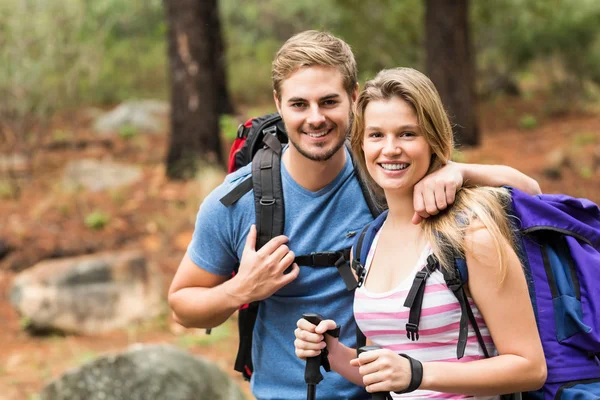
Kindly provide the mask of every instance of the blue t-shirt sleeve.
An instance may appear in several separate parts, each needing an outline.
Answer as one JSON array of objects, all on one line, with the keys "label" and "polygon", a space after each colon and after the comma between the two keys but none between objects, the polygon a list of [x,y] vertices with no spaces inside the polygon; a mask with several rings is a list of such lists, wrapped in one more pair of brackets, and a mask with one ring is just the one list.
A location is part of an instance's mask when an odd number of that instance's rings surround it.
[{"label": "blue t-shirt sleeve", "polygon": [[249,221],[250,213],[254,212],[253,208],[249,208],[247,203],[252,193],[248,193],[233,206],[225,207],[219,200],[240,182],[240,178],[232,182],[230,176],[224,183],[208,195],[201,204],[197,215],[193,237],[188,247],[188,255],[194,263],[203,269],[211,273],[223,276],[229,276],[235,269],[238,263],[250,225],[253,221]]}]

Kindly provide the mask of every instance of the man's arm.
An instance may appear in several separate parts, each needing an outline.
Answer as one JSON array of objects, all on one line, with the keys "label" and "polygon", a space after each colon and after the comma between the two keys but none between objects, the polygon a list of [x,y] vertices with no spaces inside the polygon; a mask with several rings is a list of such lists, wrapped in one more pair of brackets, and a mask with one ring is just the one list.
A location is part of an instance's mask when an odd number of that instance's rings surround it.
[{"label": "man's arm", "polygon": [[[168,302],[176,322],[187,327],[210,328],[217,326],[226,321],[241,305],[251,302],[265,299],[296,278],[299,272],[299,267],[293,263],[294,255],[285,244],[288,239],[284,236],[279,236],[272,239],[259,250],[255,251],[256,229],[252,226],[246,240],[245,247],[237,274],[232,278],[211,273],[196,265],[186,253],[178,268],[169,290]],[[292,264],[291,272],[284,275],[284,271]]]},{"label": "man's arm", "polygon": [[412,221],[416,224],[420,223],[423,219],[436,214],[454,202],[456,192],[463,186],[489,186],[498,187],[506,185],[514,187],[522,191],[533,195],[542,193],[537,181],[515,169],[504,165],[494,165],[472,164],[450,162],[437,171],[426,176],[414,187],[414,204],[415,214]]},{"label": "man's arm", "polygon": [[449,165],[456,165],[462,171],[463,181],[463,186],[487,186],[498,187],[506,185],[511,186],[524,192],[533,195],[541,194],[541,188],[536,180],[511,167],[503,165],[463,164],[465,163],[452,163]]}]

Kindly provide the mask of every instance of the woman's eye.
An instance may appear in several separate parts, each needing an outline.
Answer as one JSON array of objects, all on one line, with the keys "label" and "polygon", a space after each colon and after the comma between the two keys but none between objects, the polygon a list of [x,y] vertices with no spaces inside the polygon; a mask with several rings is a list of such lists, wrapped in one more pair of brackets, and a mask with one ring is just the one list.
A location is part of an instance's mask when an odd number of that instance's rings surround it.
[{"label": "woman's eye", "polygon": [[406,131],[408,132],[402,132],[401,136],[404,137],[411,137],[416,136],[414,132],[410,132]]}]

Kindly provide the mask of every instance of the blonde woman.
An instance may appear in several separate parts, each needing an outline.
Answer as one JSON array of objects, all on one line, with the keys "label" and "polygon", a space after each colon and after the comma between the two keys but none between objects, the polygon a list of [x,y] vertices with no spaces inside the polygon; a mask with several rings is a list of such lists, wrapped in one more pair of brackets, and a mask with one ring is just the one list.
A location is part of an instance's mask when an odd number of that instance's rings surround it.
[{"label": "blonde woman", "polygon": [[[351,142],[360,167],[369,176],[373,190],[380,195],[389,208],[387,218],[372,243],[365,264],[364,284],[355,291],[354,314],[358,326],[367,337],[367,343],[382,346],[380,350],[363,353],[357,358],[355,351],[323,333],[337,325],[334,320],[326,320],[316,326],[303,319],[298,321],[295,336],[296,355],[302,359],[319,355],[326,341],[331,368],[352,382],[365,386],[369,393],[389,391],[394,398],[498,398],[502,394],[534,390],[542,386],[546,377],[546,365],[524,274],[512,244],[511,230],[503,208],[510,197],[507,190],[498,188],[463,188],[456,195],[455,201],[443,212],[416,225],[410,222],[414,214],[413,193],[415,186],[425,177],[446,165],[454,149],[451,126],[436,89],[427,77],[412,68],[399,68],[383,71],[365,85],[357,100]],[[464,355],[458,360],[456,351],[461,313],[457,298],[446,284],[442,271],[451,269],[455,253],[465,257],[468,270],[467,295],[487,350],[493,357],[487,358],[470,324]],[[417,272],[423,269],[432,253],[439,261],[439,267],[427,278],[421,315],[419,340],[411,341],[404,330],[408,317],[404,303]]]}]

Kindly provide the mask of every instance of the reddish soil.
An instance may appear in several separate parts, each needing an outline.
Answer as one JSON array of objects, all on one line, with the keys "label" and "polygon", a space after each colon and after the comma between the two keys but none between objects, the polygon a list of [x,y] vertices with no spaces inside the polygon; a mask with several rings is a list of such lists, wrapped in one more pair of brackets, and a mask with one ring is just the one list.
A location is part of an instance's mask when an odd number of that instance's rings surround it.
[{"label": "reddish soil", "polygon": [[[171,343],[214,361],[240,383],[250,399],[249,386],[232,369],[237,343],[235,322],[230,321],[207,337],[203,331],[182,329],[172,322],[167,311],[159,318],[127,329],[93,337],[71,336],[33,336],[23,331],[21,319],[8,302],[8,292],[13,278],[18,272],[45,258],[118,249],[143,248],[164,277],[165,292],[192,234],[194,219],[200,200],[225,176],[220,172],[210,172],[201,179],[186,182],[170,182],[165,178],[162,163],[166,145],[166,135],[147,136],[139,135],[129,139],[117,137],[100,141],[88,132],[89,121],[77,115],[67,115],[55,122],[55,128],[69,134],[59,142],[48,139],[37,144],[31,168],[14,181],[21,187],[18,199],[4,190],[0,199],[0,240],[7,242],[12,249],[0,262],[0,399],[33,399],[44,385],[68,369],[108,352],[119,351],[134,343]],[[545,116],[542,105],[520,100],[504,100],[482,107],[482,145],[475,149],[465,149],[460,157],[468,162],[499,163],[513,166],[538,180],[545,193],[565,193],[600,203],[600,115],[590,113],[569,114],[558,117]],[[59,178],[65,163],[80,158],[110,158],[116,161],[139,164],[144,172],[144,179],[131,187],[97,193],[70,192],[60,187]],[[94,210],[100,210],[110,217],[104,229],[94,230],[86,226],[83,219]],[[527,130],[518,127],[520,119],[525,113],[536,117],[536,126]],[[564,161],[557,168],[561,178],[551,178],[543,172],[558,163],[551,160],[563,157]]]}]

